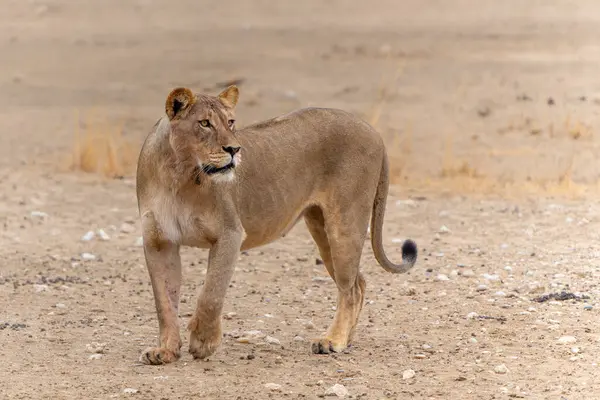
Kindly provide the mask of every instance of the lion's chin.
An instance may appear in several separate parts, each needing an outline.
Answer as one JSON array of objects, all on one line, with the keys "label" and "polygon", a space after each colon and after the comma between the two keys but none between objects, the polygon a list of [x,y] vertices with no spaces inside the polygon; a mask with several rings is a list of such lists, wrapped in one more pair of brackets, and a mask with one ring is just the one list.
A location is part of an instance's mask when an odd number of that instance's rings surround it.
[{"label": "lion's chin", "polygon": [[231,168],[226,171],[209,175],[210,179],[214,182],[219,183],[223,183],[232,182],[235,178],[235,172],[233,168]]}]

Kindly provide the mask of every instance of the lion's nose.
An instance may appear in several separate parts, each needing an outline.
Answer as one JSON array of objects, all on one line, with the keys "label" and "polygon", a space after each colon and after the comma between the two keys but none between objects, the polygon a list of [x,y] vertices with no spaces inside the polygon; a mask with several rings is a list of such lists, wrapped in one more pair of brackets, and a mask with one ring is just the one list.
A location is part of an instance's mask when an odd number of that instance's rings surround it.
[{"label": "lion's nose", "polygon": [[240,146],[222,146],[223,150],[233,156],[237,153],[238,153],[241,148]]}]

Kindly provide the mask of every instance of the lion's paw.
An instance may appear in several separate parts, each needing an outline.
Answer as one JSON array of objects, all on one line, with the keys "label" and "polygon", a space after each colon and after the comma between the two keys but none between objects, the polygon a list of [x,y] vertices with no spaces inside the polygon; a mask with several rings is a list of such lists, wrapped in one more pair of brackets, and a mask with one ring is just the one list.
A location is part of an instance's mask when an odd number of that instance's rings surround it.
[{"label": "lion's paw", "polygon": [[139,361],[144,364],[151,365],[160,365],[170,363],[177,361],[180,355],[179,352],[174,352],[170,350],[165,348],[154,347],[150,347],[145,349],[140,356]]},{"label": "lion's paw", "polygon": [[221,333],[219,329],[217,332],[192,332],[190,336],[190,340],[189,351],[192,356],[196,359],[203,359],[208,357],[214,353],[217,349],[221,343]]},{"label": "lion's paw", "polygon": [[347,348],[347,344],[344,342],[337,342],[331,339],[327,338],[319,338],[312,341],[312,354],[328,354],[334,352],[336,353],[341,352]]}]

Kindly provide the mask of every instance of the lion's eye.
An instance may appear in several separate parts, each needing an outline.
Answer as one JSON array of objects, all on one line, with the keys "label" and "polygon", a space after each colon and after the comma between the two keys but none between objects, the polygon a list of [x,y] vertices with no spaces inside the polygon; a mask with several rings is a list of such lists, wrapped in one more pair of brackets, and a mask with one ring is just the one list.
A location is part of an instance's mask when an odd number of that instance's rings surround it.
[{"label": "lion's eye", "polygon": [[199,122],[201,126],[207,128],[208,126],[209,128],[211,124],[210,124],[209,120],[205,119],[204,120],[200,120]]},{"label": "lion's eye", "polygon": [[228,124],[230,128],[231,127],[235,124],[235,120],[231,119],[232,120],[228,120]]}]

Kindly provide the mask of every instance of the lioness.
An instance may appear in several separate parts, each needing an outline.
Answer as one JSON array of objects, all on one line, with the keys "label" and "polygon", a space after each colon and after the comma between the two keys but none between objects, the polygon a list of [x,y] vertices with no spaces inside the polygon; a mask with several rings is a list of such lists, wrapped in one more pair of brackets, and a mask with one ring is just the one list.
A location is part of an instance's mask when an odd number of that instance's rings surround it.
[{"label": "lioness", "polygon": [[166,114],[156,124],[143,145],[137,167],[137,195],[143,233],[144,253],[153,289],[159,324],[159,345],[144,351],[139,359],[146,364],[169,363],[179,359],[181,344],[178,316],[181,277],[180,245],[210,248],[206,278],[188,327],[191,332],[189,350],[195,359],[212,355],[222,341],[221,316],[225,295],[240,251],[269,243],[284,235],[303,217],[318,247],[326,269],[338,288],[337,309],[334,320],[324,337],[313,340],[312,353],[339,352],[347,347],[352,338],[363,303],[366,283],[359,269],[360,258],[371,218],[371,242],[377,262],[390,273],[404,273],[413,266],[417,257],[417,245],[409,239],[402,244],[402,264],[396,265],[387,258],[382,245],[382,231],[388,186],[388,160],[382,139],[372,127],[355,116],[339,110],[315,108],[303,109],[235,131],[234,111],[239,95],[236,86],[231,86],[215,97],[194,93],[188,88],[175,88],[166,99]]}]

